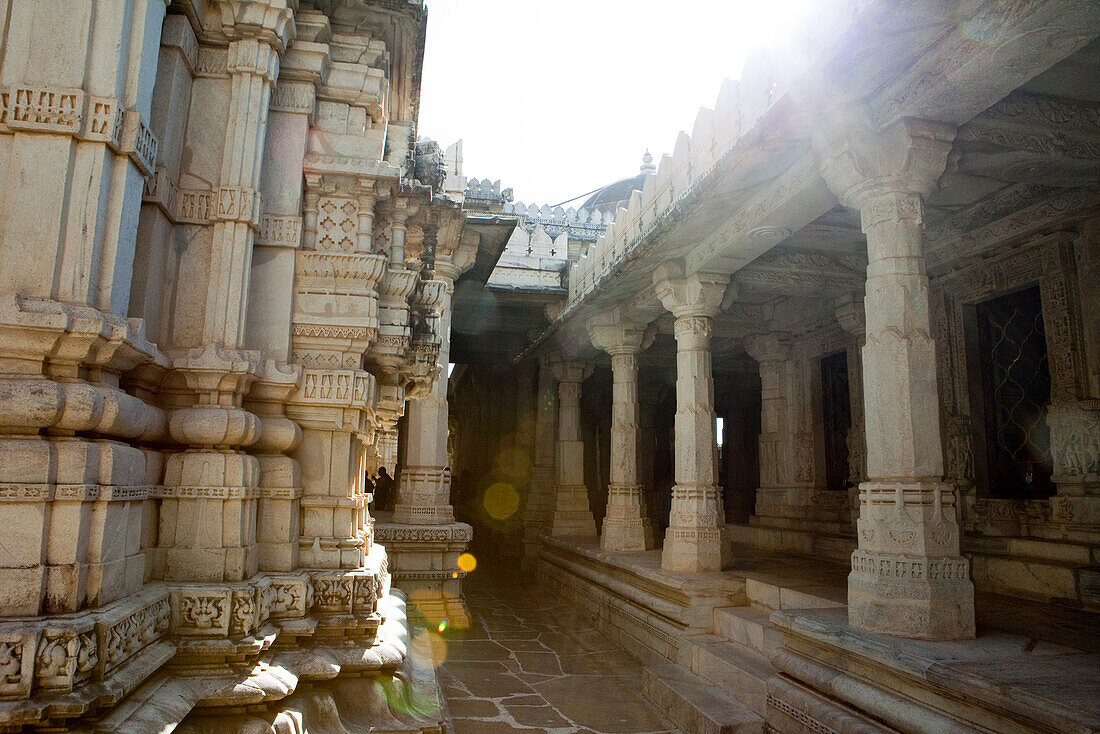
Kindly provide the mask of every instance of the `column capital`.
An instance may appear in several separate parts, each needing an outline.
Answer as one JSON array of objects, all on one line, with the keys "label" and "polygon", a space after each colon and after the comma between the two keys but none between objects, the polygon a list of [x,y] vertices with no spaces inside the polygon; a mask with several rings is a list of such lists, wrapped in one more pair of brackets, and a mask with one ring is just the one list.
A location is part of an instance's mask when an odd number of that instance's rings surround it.
[{"label": "column capital", "polygon": [[682,266],[677,263],[664,263],[654,271],[653,278],[655,292],[664,307],[678,318],[686,316],[701,316],[712,317],[717,314],[729,282],[729,275],[725,274],[697,272],[684,274]]},{"label": "column capital", "polygon": [[231,40],[252,38],[261,39],[281,53],[296,35],[293,10],[288,6],[288,0],[217,0],[217,9],[220,14],[220,20],[223,33]]},{"label": "column capital", "polygon": [[755,360],[760,363],[767,362],[783,361],[790,357],[790,345],[789,334],[782,332],[771,332],[766,334],[758,334],[747,337],[743,342],[746,352]]},{"label": "column capital", "polygon": [[866,315],[863,294],[848,293],[839,297],[835,302],[835,311],[836,317],[842,328],[849,334],[855,337],[862,342],[865,338],[866,326]]},{"label": "column capital", "polygon": [[[825,125],[813,140],[822,176],[843,205],[863,210],[874,201],[886,195],[904,195],[922,197],[932,192],[944,170],[956,131],[955,126],[934,121],[908,118],[899,121],[884,129],[877,128],[863,109],[836,112],[833,125]],[[864,212],[864,229],[869,226]]]},{"label": "column capital", "polygon": [[594,366],[591,363],[578,361],[555,361],[550,363],[550,367],[555,377],[559,383],[581,383],[591,374]]},{"label": "column capital", "polygon": [[252,75],[261,77],[270,83],[274,83],[279,73],[279,56],[277,50],[264,40],[252,38],[247,38],[230,42],[228,51],[227,64],[227,72],[231,75]]},{"label": "column capital", "polygon": [[645,324],[624,317],[620,308],[616,307],[587,319],[586,326],[590,340],[595,347],[612,355],[623,354],[636,354],[645,349],[652,343],[656,332]]}]

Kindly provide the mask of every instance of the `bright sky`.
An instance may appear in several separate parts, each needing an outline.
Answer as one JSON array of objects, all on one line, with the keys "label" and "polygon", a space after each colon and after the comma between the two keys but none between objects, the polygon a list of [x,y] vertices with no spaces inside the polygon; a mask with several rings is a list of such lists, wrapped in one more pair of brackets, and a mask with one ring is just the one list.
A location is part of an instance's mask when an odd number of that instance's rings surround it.
[{"label": "bright sky", "polygon": [[464,174],[470,177],[499,179],[524,203],[553,204],[636,173],[647,146],[659,163],[661,153],[671,153],[679,129],[690,133],[699,107],[713,107],[724,77],[740,78],[743,62],[752,48],[775,46],[815,0],[430,0],[419,134],[447,146],[460,138],[464,140]]}]

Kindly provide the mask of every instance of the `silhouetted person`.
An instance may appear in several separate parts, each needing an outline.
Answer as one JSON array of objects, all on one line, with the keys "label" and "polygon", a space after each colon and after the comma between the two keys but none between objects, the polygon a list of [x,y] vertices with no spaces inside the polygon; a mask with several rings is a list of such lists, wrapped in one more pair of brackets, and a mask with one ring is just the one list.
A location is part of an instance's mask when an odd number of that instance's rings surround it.
[{"label": "silhouetted person", "polygon": [[392,511],[394,500],[394,481],[384,466],[379,468],[377,477],[375,481],[375,508],[379,511]]},{"label": "silhouetted person", "polygon": [[377,509],[376,498],[376,484],[377,475],[373,475],[369,472],[365,472],[363,492],[371,496],[370,501],[370,508],[372,512]]}]

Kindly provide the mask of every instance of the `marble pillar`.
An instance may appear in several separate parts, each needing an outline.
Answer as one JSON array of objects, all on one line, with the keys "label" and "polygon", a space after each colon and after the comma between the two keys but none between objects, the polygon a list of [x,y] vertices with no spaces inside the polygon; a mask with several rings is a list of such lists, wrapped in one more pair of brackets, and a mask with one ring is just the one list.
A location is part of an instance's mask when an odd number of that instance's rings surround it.
[{"label": "marble pillar", "polygon": [[557,410],[556,381],[550,362],[544,359],[539,362],[538,369],[535,417],[534,453],[529,497],[525,509],[525,567],[536,565],[540,535],[547,530],[551,516],[555,486],[555,447]]},{"label": "marble pillar", "polygon": [[638,429],[640,421],[638,394],[638,354],[647,340],[644,326],[623,319],[619,313],[612,312],[603,318],[597,317],[588,324],[589,334],[594,344],[611,355],[613,378],[612,418],[610,444],[610,464],[607,506],[602,528],[601,548],[614,551],[643,551],[653,547],[652,529],[648,521],[643,490],[638,481]]},{"label": "marble pillar", "polygon": [[590,372],[590,366],[580,362],[556,362],[551,366],[558,383],[559,413],[554,508],[549,533],[553,537],[577,536],[594,538],[597,534],[594,519],[588,502],[588,491],[584,477],[584,446],[580,433],[580,406],[581,384]]},{"label": "marble pillar", "polygon": [[690,572],[720,571],[722,563],[722,532],[724,517],[720,488],[717,484],[716,414],[714,407],[710,340],[713,322],[727,285],[728,276],[703,273],[684,274],[676,268],[662,267],[654,274],[656,292],[664,306],[676,316],[674,333],[677,343],[677,363],[675,431],[675,478],[669,527],[666,533],[662,557],[662,567],[667,570]]},{"label": "marble pillar", "polygon": [[443,299],[440,308],[439,333],[443,337],[437,360],[443,371],[435,382],[430,394],[418,400],[410,401],[406,409],[407,419],[400,480],[393,518],[395,523],[435,525],[453,523],[455,519],[450,499],[452,477],[447,455],[448,423],[448,381],[446,372],[449,361],[451,306],[454,284],[453,279],[437,272],[434,278],[443,284]]},{"label": "marble pillar", "polygon": [[861,484],[857,550],[853,553],[849,587],[849,621],[853,626],[870,631],[924,639],[966,638],[975,636],[973,590],[967,560],[960,555],[955,486],[945,483],[934,344],[930,320],[929,284],[923,253],[923,197],[932,191],[943,169],[955,134],[952,127],[920,120],[903,120],[885,131],[865,130],[850,124],[845,138],[820,146],[824,176],[843,203],[859,209],[868,249],[863,360],[864,400],[867,452],[867,480]]}]

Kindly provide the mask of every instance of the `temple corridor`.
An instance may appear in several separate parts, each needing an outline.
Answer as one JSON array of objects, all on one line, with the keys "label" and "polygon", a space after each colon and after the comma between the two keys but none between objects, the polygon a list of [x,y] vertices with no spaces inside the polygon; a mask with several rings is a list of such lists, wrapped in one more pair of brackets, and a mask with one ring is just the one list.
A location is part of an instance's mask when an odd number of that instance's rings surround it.
[{"label": "temple corridor", "polygon": [[517,731],[542,731],[562,734],[606,732],[638,734],[678,731],[642,696],[642,666],[597,631],[571,605],[545,593],[504,562],[490,562],[470,575],[463,589],[472,621],[470,628],[448,633],[439,676],[456,734],[492,734]]}]

